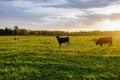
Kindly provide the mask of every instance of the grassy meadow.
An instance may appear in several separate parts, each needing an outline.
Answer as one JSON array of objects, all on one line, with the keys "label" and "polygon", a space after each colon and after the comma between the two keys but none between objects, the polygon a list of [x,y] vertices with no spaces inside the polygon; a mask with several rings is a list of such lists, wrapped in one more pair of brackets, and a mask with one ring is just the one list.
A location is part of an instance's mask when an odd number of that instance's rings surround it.
[{"label": "grassy meadow", "polygon": [[104,47],[96,46],[94,42],[90,41],[95,38],[99,38],[101,36],[70,36],[70,45],[62,44],[62,46],[58,48],[58,44],[56,39],[55,36],[20,36],[20,40],[13,40],[14,36],[0,36],[0,80],[120,80],[120,37],[118,36],[113,36],[113,46],[110,47],[107,45],[102,46]]}]

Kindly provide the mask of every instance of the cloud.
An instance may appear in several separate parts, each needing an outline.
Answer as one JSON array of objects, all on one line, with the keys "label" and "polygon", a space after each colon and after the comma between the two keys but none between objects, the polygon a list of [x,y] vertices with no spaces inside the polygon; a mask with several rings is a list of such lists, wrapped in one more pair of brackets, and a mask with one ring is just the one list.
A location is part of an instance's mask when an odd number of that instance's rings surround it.
[{"label": "cloud", "polygon": [[58,4],[64,2],[66,0],[0,0],[0,2],[31,2],[37,4],[35,3],[48,4]]},{"label": "cloud", "polygon": [[77,15],[78,19],[77,21],[78,21],[80,26],[84,28],[87,28],[100,27],[95,25],[99,25],[103,22],[107,20],[112,21],[119,21],[120,19],[120,13],[110,13],[112,14],[107,15],[109,14],[91,14],[87,15],[89,14],[85,15]]},{"label": "cloud", "polygon": [[88,14],[90,15],[86,14],[88,15],[77,15],[79,24],[80,24],[82,25],[80,26],[85,28],[92,27],[90,28],[94,27],[104,21],[104,20],[108,19],[108,15],[104,14]]},{"label": "cloud", "polygon": [[66,0],[66,2],[62,4],[59,4],[55,5],[57,4],[50,5],[46,5],[42,7],[49,7],[62,8],[71,8],[84,9],[95,8],[104,7],[115,4],[120,3],[120,0]]},{"label": "cloud", "polygon": [[109,15],[109,19],[112,21],[115,21],[120,20],[120,13],[113,13]]},{"label": "cloud", "polygon": [[[117,5],[116,7],[108,7],[115,4],[119,4],[120,0],[4,0],[0,1],[0,3],[0,24],[6,27],[7,25],[11,25],[13,26],[18,24],[19,25],[26,28],[35,29],[57,29],[72,29],[89,28],[93,29],[91,28],[99,27],[97,26],[106,20],[110,20],[113,21],[120,20],[120,12],[118,12],[118,10],[119,8],[116,9]],[[108,12],[108,8],[112,8],[109,10]],[[104,7],[108,6],[107,7],[107,8]],[[105,13],[109,12],[108,13],[108,14]],[[113,10],[115,11],[112,11]]]},{"label": "cloud", "polygon": [[[28,21],[34,21],[35,23],[35,21],[39,22],[37,21],[41,22],[41,19],[45,17],[47,17],[52,14],[46,12],[36,13],[35,10],[31,9],[35,7],[31,5],[34,3],[24,2],[25,3],[19,2],[15,2],[9,3],[3,2],[1,3],[0,4],[0,9],[1,15],[0,13],[0,18],[6,20],[4,19],[9,20],[13,20],[18,19],[20,22],[21,20]],[[15,1],[13,0],[12,0],[10,1]],[[28,12],[31,11],[33,12]],[[39,8],[38,9],[39,11]]]},{"label": "cloud", "polygon": [[86,15],[82,16],[84,15],[80,16],[76,16],[79,17],[78,20],[79,24],[81,24],[81,26],[85,27],[83,28],[88,27],[92,27],[96,26],[96,25],[101,23],[105,21],[105,20],[116,21],[120,20],[120,13],[113,13],[109,15],[105,14],[94,14]]}]

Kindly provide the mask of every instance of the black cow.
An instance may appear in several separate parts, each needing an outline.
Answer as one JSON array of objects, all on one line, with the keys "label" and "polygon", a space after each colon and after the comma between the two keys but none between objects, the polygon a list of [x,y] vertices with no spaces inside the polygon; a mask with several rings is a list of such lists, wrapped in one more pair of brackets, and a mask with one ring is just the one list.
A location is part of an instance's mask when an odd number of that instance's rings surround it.
[{"label": "black cow", "polygon": [[68,43],[69,45],[69,37],[60,38],[59,36],[56,36],[57,40],[59,44],[60,47],[62,43]]},{"label": "black cow", "polygon": [[109,46],[112,46],[112,37],[102,37],[104,38],[99,38],[99,39],[95,41],[96,45],[104,46],[102,45],[104,44],[109,44]]}]

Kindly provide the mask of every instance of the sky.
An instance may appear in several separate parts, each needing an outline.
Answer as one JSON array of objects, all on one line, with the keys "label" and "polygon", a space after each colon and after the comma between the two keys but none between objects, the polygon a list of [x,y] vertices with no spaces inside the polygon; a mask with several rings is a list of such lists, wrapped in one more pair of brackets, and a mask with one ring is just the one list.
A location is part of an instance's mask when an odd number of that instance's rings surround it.
[{"label": "sky", "polygon": [[103,31],[110,30],[120,30],[120,0],[0,0],[0,28],[6,28],[4,27],[12,28],[15,26],[20,26],[18,27],[23,29],[39,30],[53,30],[72,31],[84,31],[101,30],[105,30]]}]

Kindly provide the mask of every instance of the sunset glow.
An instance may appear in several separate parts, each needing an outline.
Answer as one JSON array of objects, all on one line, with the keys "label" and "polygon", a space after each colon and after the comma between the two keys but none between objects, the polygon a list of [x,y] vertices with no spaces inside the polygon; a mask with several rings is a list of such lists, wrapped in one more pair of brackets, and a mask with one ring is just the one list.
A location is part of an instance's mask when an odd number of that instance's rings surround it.
[{"label": "sunset glow", "polygon": [[1,0],[0,3],[0,28],[6,28],[4,27],[14,28],[12,27],[16,25],[22,28],[37,30],[53,30],[72,31],[82,31],[101,30],[120,30],[120,0],[34,0],[26,0],[28,1],[22,0]]},{"label": "sunset glow", "polygon": [[106,20],[106,22],[105,20],[99,28],[99,30],[120,30],[120,21],[112,21]]}]

